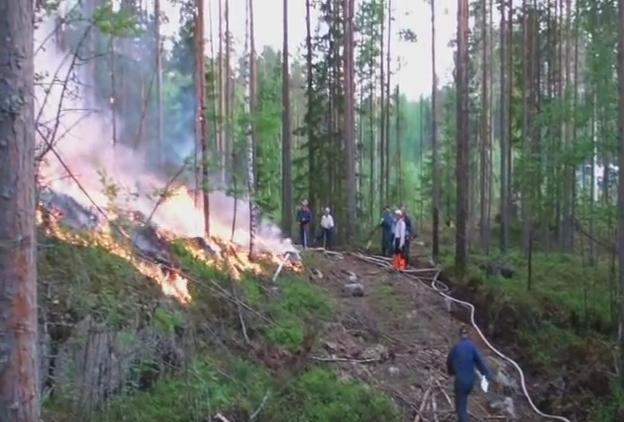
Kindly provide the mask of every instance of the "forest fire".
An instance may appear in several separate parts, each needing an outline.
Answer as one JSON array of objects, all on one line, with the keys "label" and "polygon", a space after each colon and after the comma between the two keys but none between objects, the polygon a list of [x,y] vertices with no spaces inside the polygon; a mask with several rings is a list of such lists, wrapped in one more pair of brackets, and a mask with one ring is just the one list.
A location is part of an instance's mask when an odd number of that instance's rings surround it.
[{"label": "forest fire", "polygon": [[[212,237],[207,240],[202,237],[182,238],[176,233],[165,229],[160,229],[139,211],[124,211],[117,209],[113,217],[97,206],[86,207],[69,195],[46,189],[40,194],[40,205],[37,211],[37,219],[48,235],[53,236],[69,243],[84,246],[98,246],[129,262],[141,273],[159,284],[164,294],[174,298],[181,303],[187,304],[193,301],[188,287],[189,280],[183,276],[180,266],[171,250],[173,242],[180,240],[195,259],[216,267],[231,274],[233,279],[238,280],[244,272],[249,272],[259,275],[263,273],[266,265],[283,265],[291,271],[300,271],[301,263],[297,260],[285,259],[285,253],[273,252],[264,248],[254,255],[254,261],[250,259],[248,250],[232,242],[228,242],[218,237]],[[172,204],[174,208],[180,205]]]}]

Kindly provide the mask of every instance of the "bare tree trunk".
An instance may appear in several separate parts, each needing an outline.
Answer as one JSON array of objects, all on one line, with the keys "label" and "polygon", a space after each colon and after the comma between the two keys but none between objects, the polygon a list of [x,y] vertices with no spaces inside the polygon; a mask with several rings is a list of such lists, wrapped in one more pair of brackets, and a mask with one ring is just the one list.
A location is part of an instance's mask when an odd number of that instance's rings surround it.
[{"label": "bare tree trunk", "polygon": [[218,73],[219,85],[219,95],[218,114],[219,118],[218,139],[219,167],[220,167],[221,183],[225,183],[225,141],[224,124],[225,102],[224,60],[223,41],[223,19],[222,0],[218,0],[218,23],[219,30],[218,65],[219,69]]},{"label": "bare tree trunk", "polygon": [[33,53],[33,1],[10,0],[0,3],[0,58],[0,96],[2,104],[0,108],[0,421],[38,422],[40,418],[37,318],[37,275],[36,258],[35,205],[33,86],[34,76]]},{"label": "bare tree trunk", "polygon": [[291,236],[292,224],[293,201],[292,194],[292,163],[290,114],[289,63],[288,40],[288,0],[283,0],[283,35],[282,68],[282,168],[282,229],[287,236]]},{"label": "bare tree trunk", "polygon": [[225,138],[224,143],[225,153],[226,183],[229,177],[227,173],[227,169],[231,169],[233,178],[234,175],[234,159],[233,155],[235,151],[233,146],[232,125],[232,113],[233,91],[231,72],[231,56],[232,52],[230,26],[230,21],[229,0],[225,0],[225,87]]},{"label": "bare tree trunk", "polygon": [[[622,334],[624,325],[624,224],[624,172],[619,171],[618,199],[618,246],[619,282],[620,286],[619,293],[619,307],[620,309],[619,334],[620,351],[621,355],[620,368],[624,368],[624,338]],[[624,170],[624,0],[618,0],[619,15],[618,36],[618,55],[619,111],[618,130],[619,140],[619,168]],[[624,371],[620,371],[622,382],[624,385]]]},{"label": "bare tree trunk", "polygon": [[500,180],[500,214],[501,218],[500,235],[500,249],[503,254],[507,252],[508,244],[508,213],[506,212],[507,202],[507,154],[506,149],[509,142],[508,128],[506,123],[507,113],[507,101],[506,99],[507,91],[506,70],[506,38],[508,34],[505,15],[505,0],[501,0],[500,3],[500,91],[500,126],[501,130],[500,141]]},{"label": "bare tree trunk", "polygon": [[437,126],[437,84],[435,44],[436,40],[435,33],[435,0],[431,0],[431,40],[432,72],[431,117],[432,130],[431,136],[432,138],[432,188],[433,193],[432,204],[432,221],[433,225],[432,236],[432,253],[434,261],[438,262],[439,256],[439,203],[440,185],[438,163]]},{"label": "bare tree trunk", "polygon": [[344,115],[345,147],[346,178],[347,196],[347,210],[346,239],[347,243],[353,242],[356,231],[357,218],[356,201],[355,147],[354,92],[354,80],[353,76],[354,72],[353,53],[354,44],[353,35],[354,0],[343,0],[344,26],[344,92],[346,109]]},{"label": "bare tree trunk", "polygon": [[[312,63],[313,57],[311,23],[311,9],[310,0],[306,0],[306,70],[307,76],[306,80],[307,84],[306,89],[307,111],[308,119],[306,125],[308,140],[308,172],[310,180],[316,169],[315,152],[315,143],[310,119],[313,112],[312,108],[313,100],[313,65]],[[312,204],[316,204],[317,191],[314,183],[309,182],[308,197]]]},{"label": "bare tree trunk", "polygon": [[209,218],[210,214],[208,168],[209,159],[208,140],[206,134],[206,100],[205,77],[204,48],[205,44],[204,37],[204,0],[196,0],[195,30],[196,52],[196,62],[195,77],[197,106],[196,115],[196,143],[201,146],[201,187],[204,222],[204,234],[207,239],[210,235],[210,222]]},{"label": "bare tree trunk", "polygon": [[456,218],[456,240],[455,263],[456,268],[461,274],[465,274],[467,266],[467,227],[470,189],[469,180],[470,175],[469,166],[468,88],[468,25],[469,15],[468,0],[458,0],[457,25],[457,48],[456,71],[457,99],[457,158],[456,173],[457,195]]},{"label": "bare tree trunk", "polygon": [[382,16],[380,20],[380,128],[379,137],[380,141],[379,145],[380,159],[379,187],[380,197],[380,203],[383,203],[387,202],[387,194],[385,190],[385,165],[386,161],[385,154],[385,92],[384,54],[384,38],[385,20],[383,17],[383,12],[385,9],[385,1],[381,0],[381,6]]},{"label": "bare tree trunk", "polygon": [[249,35],[250,49],[249,64],[248,103],[249,109],[248,146],[248,180],[250,224],[249,253],[250,258],[253,258],[256,229],[256,222],[257,210],[255,198],[256,190],[256,171],[255,154],[257,142],[255,127],[255,122],[257,106],[256,105],[257,100],[256,95],[256,57],[254,33],[254,25],[253,0],[249,0],[248,6],[249,10]]},{"label": "bare tree trunk", "polygon": [[513,158],[512,153],[512,134],[513,124],[512,113],[513,75],[513,1],[509,0],[508,15],[507,23],[508,27],[507,34],[507,59],[507,96],[506,100],[507,106],[506,108],[507,122],[506,162],[507,166],[506,171],[506,202],[504,210],[507,216],[507,224],[505,233],[504,231],[505,242],[508,247],[509,243],[509,231],[512,219],[512,205],[513,207],[512,190]]},{"label": "bare tree trunk", "polygon": [[160,31],[160,0],[154,0],[154,33],[156,49],[155,53],[156,55],[156,84],[155,88],[156,104],[156,126],[157,162],[159,167],[163,168],[165,160],[165,147],[163,141],[163,120],[162,107],[163,103],[162,90],[162,51]]},{"label": "bare tree trunk", "polygon": [[487,0],[481,0],[482,26],[481,37],[482,35],[482,59],[481,102],[481,127],[480,192],[480,223],[479,221],[481,247],[487,252],[489,248],[489,244],[488,204],[490,200],[488,187],[490,178],[489,169],[490,113],[489,107],[490,103],[489,96],[489,69],[488,20]]},{"label": "bare tree trunk", "polygon": [[391,48],[392,26],[392,0],[388,0],[388,22],[387,41],[386,64],[386,85],[385,126],[385,156],[386,160],[385,169],[385,191],[388,198],[390,197],[390,119],[391,91],[390,87],[391,83]]}]

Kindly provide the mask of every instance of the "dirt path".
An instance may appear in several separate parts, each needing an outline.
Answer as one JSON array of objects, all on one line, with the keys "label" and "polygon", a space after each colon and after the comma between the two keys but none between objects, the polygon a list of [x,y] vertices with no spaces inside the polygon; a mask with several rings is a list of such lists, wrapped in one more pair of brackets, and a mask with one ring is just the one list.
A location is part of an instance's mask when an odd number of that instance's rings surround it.
[{"label": "dirt path", "polygon": [[[305,258],[313,282],[329,291],[336,299],[338,320],[325,325],[320,350],[316,350],[316,357],[332,365],[346,378],[358,378],[391,394],[401,406],[405,421],[454,421],[452,381],[446,374],[446,355],[456,340],[460,322],[452,317],[443,298],[425,285],[397,273],[391,273],[347,255],[341,258],[316,252],[307,252]],[[505,397],[512,398],[516,420],[525,421],[543,420],[530,412],[514,381],[515,373],[506,389],[499,382],[486,396],[477,386],[471,396],[469,408],[474,421],[513,420],[509,412],[492,406],[503,406]],[[344,292],[344,285],[355,275],[364,288],[364,297],[354,297]],[[501,368],[503,377],[510,372],[501,361],[482,348],[490,369],[497,374]],[[471,337],[476,340],[477,335],[471,332]]]}]

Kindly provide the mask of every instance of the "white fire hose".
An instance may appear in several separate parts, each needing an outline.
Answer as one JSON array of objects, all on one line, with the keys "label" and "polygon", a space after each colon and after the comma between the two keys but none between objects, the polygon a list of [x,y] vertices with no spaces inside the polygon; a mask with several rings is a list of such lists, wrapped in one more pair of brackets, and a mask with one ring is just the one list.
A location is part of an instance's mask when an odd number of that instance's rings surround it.
[{"label": "white fire hose", "polygon": [[[532,400],[528,391],[524,374],[520,366],[513,360],[494,347],[487,339],[478,326],[475,320],[475,306],[471,303],[457,299],[446,293],[451,291],[448,286],[438,280],[441,270],[432,267],[432,271],[436,271],[431,283],[430,288],[439,294],[448,301],[454,302],[464,306],[470,309],[470,322],[473,327],[487,346],[498,356],[502,359],[508,362],[518,371],[523,392],[529,404],[535,413],[544,418],[562,421],[563,422],[570,422],[570,420],[562,416],[547,414],[539,410]],[[362,254],[352,254],[357,258],[364,261],[390,269],[392,269],[392,267],[386,258],[373,256],[369,257]],[[417,276],[410,274],[410,270],[405,270],[405,275],[411,278],[415,278],[422,282],[422,279]]]}]

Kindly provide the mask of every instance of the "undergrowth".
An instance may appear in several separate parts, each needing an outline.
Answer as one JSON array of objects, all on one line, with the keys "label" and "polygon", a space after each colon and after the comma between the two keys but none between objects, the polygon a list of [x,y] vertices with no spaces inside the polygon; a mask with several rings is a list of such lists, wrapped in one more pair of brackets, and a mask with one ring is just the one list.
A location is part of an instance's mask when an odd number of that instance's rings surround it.
[{"label": "undergrowth", "polygon": [[[591,421],[614,421],[623,419],[612,416],[624,408],[624,395],[613,386],[605,384],[612,369],[612,356],[611,351],[614,335],[613,297],[609,269],[607,263],[599,263],[594,267],[587,267],[580,258],[571,255],[535,253],[532,260],[531,290],[528,286],[528,270],[526,257],[518,251],[513,251],[504,256],[472,254],[467,276],[463,280],[451,270],[451,274],[461,290],[470,289],[474,302],[480,305],[489,322],[500,333],[506,331],[507,340],[512,340],[521,350],[523,361],[528,362],[530,367],[554,379],[564,376],[568,379],[568,387],[582,396],[588,391],[594,392],[593,405],[585,408]],[[506,266],[514,271],[513,277],[509,278],[488,274],[487,267],[489,263]],[[445,268],[453,268],[453,254],[447,249],[441,259]],[[595,377],[599,377],[603,380],[596,383]],[[576,370],[581,365],[584,370]]]},{"label": "undergrowth", "polygon": [[264,367],[245,360],[218,360],[211,356],[204,356],[196,361],[185,376],[172,377],[161,381],[151,391],[138,393],[114,400],[97,416],[97,420],[104,422],[132,421],[173,422],[184,422],[192,420],[207,420],[219,413],[231,420],[248,420],[253,413],[258,412],[255,421],[287,422],[296,421],[325,422],[355,422],[400,421],[398,411],[391,399],[382,393],[370,389],[360,383],[340,380],[332,373],[324,369],[314,368],[285,380],[272,377]]},{"label": "undergrowth", "polygon": [[162,294],[158,285],[141,274],[127,261],[112,254],[100,246],[89,247],[73,245],[52,237],[42,236],[38,256],[38,272],[40,299],[52,315],[69,316],[75,323],[88,315],[95,320],[116,327],[120,327],[135,319],[138,314],[145,315],[149,304],[159,300]]}]

